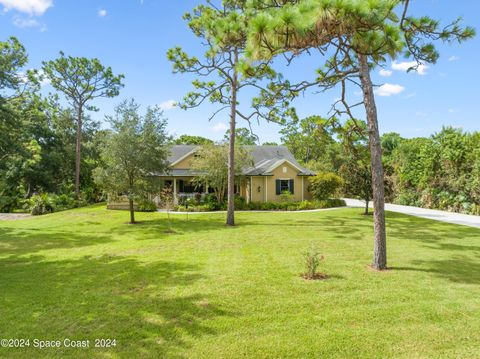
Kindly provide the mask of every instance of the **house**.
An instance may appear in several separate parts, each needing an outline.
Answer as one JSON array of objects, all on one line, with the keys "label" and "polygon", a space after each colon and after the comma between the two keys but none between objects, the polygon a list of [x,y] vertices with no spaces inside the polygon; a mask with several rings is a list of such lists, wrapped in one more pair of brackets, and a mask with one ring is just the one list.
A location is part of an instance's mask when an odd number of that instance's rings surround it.
[{"label": "house", "polygon": [[[309,189],[309,177],[315,175],[313,172],[301,166],[287,148],[283,146],[245,146],[253,159],[253,167],[245,168],[243,174],[247,180],[236,188],[236,193],[245,198],[247,202],[256,202],[279,201],[281,192],[289,191],[295,201],[310,200],[311,196]],[[170,168],[168,172],[154,174],[162,180],[165,186],[172,186],[176,202],[180,196],[188,197],[193,196],[197,193],[207,193],[209,188],[197,187],[191,182],[195,175],[191,167],[192,161],[199,146],[189,145],[174,145],[171,150],[169,158]]]}]

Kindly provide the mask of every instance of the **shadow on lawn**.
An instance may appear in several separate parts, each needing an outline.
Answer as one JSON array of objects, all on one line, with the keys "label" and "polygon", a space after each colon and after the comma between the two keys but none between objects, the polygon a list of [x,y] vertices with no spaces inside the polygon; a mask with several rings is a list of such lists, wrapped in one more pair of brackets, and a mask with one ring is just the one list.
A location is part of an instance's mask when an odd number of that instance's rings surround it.
[{"label": "shadow on lawn", "polygon": [[136,260],[119,256],[87,256],[77,260],[47,261],[39,255],[27,257],[11,257],[0,261],[2,295],[0,299],[0,332],[7,337],[36,337],[52,339],[71,338],[81,339],[116,338],[117,346],[111,349],[92,348],[88,350],[60,349],[42,351],[42,355],[95,355],[120,353],[124,356],[135,357],[180,357],[178,350],[189,346],[189,338],[215,334],[215,330],[208,326],[208,319],[232,314],[212,303],[207,295],[195,292],[184,295],[182,288],[189,286],[202,278],[197,266],[164,261],[160,261],[150,264],[143,264]]},{"label": "shadow on lawn", "polygon": [[425,252],[417,251],[415,259],[410,261],[411,266],[401,266],[390,268],[395,270],[425,272],[434,274],[441,278],[457,283],[472,284],[480,284],[480,265],[479,260],[473,257],[480,257],[480,245],[474,245],[480,242],[480,229],[434,221],[402,214],[389,212],[387,220],[390,220],[388,234],[397,240],[417,243],[428,251],[427,258],[431,257],[435,259],[417,259],[423,257]]},{"label": "shadow on lawn", "polygon": [[113,241],[110,235],[99,233],[81,233],[73,231],[63,230],[52,230],[42,229],[41,231],[33,229],[12,229],[8,228],[0,228],[0,247],[3,253],[10,255],[32,254],[42,250],[75,248],[107,243]]},{"label": "shadow on lawn", "polygon": [[394,270],[423,272],[436,274],[440,277],[456,283],[471,284],[480,284],[480,263],[477,261],[465,256],[459,256],[454,258],[442,260],[418,260],[412,261],[413,267],[404,266],[406,267],[396,267],[390,268]]}]

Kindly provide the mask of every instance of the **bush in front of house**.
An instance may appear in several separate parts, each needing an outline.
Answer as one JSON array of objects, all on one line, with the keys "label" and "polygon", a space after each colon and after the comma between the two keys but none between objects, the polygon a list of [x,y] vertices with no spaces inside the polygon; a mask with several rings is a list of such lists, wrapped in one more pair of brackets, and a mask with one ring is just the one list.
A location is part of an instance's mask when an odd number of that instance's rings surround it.
[{"label": "bush in front of house", "polygon": [[140,212],[153,212],[157,211],[157,207],[155,203],[152,201],[148,199],[143,199],[138,203],[137,207],[137,211]]},{"label": "bush in front of house", "polygon": [[310,183],[309,189],[312,195],[315,200],[324,200],[333,197],[344,184],[344,180],[336,174],[328,172],[322,172],[324,173],[319,173],[315,176],[309,179]]},{"label": "bush in front of house", "polygon": [[[281,198],[281,200],[277,202],[253,202],[247,203],[243,197],[239,196],[235,196],[235,210],[240,210],[279,211],[288,211],[309,210],[347,206],[344,200],[333,198],[320,200],[306,201],[292,201],[293,196],[286,194],[285,198]],[[226,210],[227,203],[226,202],[219,204],[215,196],[210,194],[205,196],[199,204],[195,204],[195,200],[187,201],[179,201],[178,205],[174,206],[173,210],[179,212],[209,212],[213,211]]]},{"label": "bush in front of house", "polygon": [[311,210],[316,209],[330,208],[346,206],[345,200],[338,199],[328,199],[324,200],[305,201],[295,202],[255,202],[246,204],[244,208],[236,208],[242,210],[256,210],[273,211],[277,210],[286,211]]}]

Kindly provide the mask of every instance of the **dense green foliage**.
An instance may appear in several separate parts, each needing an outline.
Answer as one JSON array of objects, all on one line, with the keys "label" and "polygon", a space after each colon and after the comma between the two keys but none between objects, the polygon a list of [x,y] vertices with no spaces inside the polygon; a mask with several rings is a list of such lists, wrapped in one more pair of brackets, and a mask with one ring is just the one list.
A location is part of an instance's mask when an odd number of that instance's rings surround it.
[{"label": "dense green foliage", "polygon": [[168,144],[170,139],[166,131],[167,122],[163,117],[163,112],[158,108],[147,108],[145,115],[139,113],[140,106],[132,100],[124,102],[116,107],[114,116],[108,116],[111,129],[101,150],[101,165],[94,172],[96,183],[106,192],[110,195],[122,194],[127,196],[130,206],[130,222],[134,224],[134,200],[145,198],[150,194],[158,194],[161,189],[158,179],[151,175],[158,171],[163,173],[168,167],[167,158],[170,152]]},{"label": "dense green foliage", "polygon": [[215,142],[207,138],[199,136],[186,135],[184,134],[173,140],[174,144],[179,145],[201,145],[212,144]]},{"label": "dense green foliage", "polygon": [[[345,206],[345,202],[340,199],[331,199],[308,201],[289,201],[271,202],[273,201],[265,202],[253,202],[247,203],[242,197],[236,197],[235,202],[235,209],[240,210],[275,211],[293,211],[318,209],[340,207]],[[175,210],[181,212],[206,212],[224,210],[226,209],[226,203],[218,204],[207,199],[198,203],[182,204],[175,206]]]},{"label": "dense green foliage", "polygon": [[[238,145],[257,145],[258,141],[258,136],[252,133],[249,129],[245,128],[236,128],[235,131],[235,143]],[[223,141],[226,143],[228,143],[230,136],[230,130],[227,130],[224,136]]]},{"label": "dense green foliage", "polygon": [[337,175],[333,173],[324,172],[320,172],[315,176],[310,178],[309,181],[310,182],[309,189],[314,199],[321,200],[328,199],[335,195],[342,186],[344,182],[342,178]]},{"label": "dense green foliage", "polygon": [[473,214],[480,214],[480,133],[466,133],[459,129],[448,127],[428,138],[401,139],[390,155],[385,157],[389,177],[387,178],[391,188],[391,196],[394,201],[403,204],[419,206]]},{"label": "dense green foliage", "polygon": [[[480,214],[480,133],[469,133],[446,126],[439,132],[428,138],[418,138],[406,139],[395,133],[386,133],[381,136],[385,174],[385,186],[387,202],[446,210],[471,214]],[[284,143],[305,166],[317,171],[329,170],[341,176],[344,181],[342,191],[345,196],[367,200],[371,200],[371,173],[367,141],[364,135],[353,130],[348,121],[344,127],[327,126],[320,119],[308,118],[297,122],[293,122],[282,131]],[[313,143],[317,137],[323,141],[317,146],[323,149],[311,157],[303,155],[318,147]],[[359,120],[356,125],[361,128],[365,125]],[[320,129],[322,135],[318,136]]]},{"label": "dense green foliage", "polygon": [[[53,349],[1,348],[2,357],[11,358],[302,358],[360,359],[371,358],[451,358],[478,359],[480,343],[480,265],[478,261],[479,229],[443,223],[387,212],[392,269],[379,274],[366,268],[370,259],[372,228],[372,217],[361,215],[362,209],[342,209],[305,213],[263,213],[237,212],[238,227],[224,227],[224,214],[188,214],[171,215],[171,232],[165,213],[137,213],[141,226],[126,226],[124,211],[106,211],[104,204],[17,221],[0,221],[0,331],[5,339],[23,335],[32,338],[116,338],[116,347],[79,349],[62,347]],[[304,252],[313,245],[324,257],[319,270],[330,278],[320,281],[307,281],[300,276],[305,270]]]},{"label": "dense green foliage", "polygon": [[[41,198],[71,197],[74,188],[77,139],[80,134],[82,151],[80,179],[81,194],[74,205],[96,202],[101,198],[100,193],[93,181],[92,171],[99,163],[99,148],[105,135],[105,131],[100,130],[99,123],[93,121],[87,116],[82,116],[82,125],[79,133],[76,124],[77,120],[74,103],[70,109],[60,106],[56,95],[42,96],[40,90],[41,73],[34,70],[24,70],[28,63],[28,58],[25,48],[14,37],[5,42],[0,42],[0,212],[8,212],[21,209],[31,211],[30,197],[39,194]],[[53,74],[48,71],[54,63],[45,64],[43,75],[49,77],[55,86],[61,87],[60,83],[53,79]],[[83,100],[90,99],[95,86],[90,84],[83,88],[86,92]],[[55,210],[71,208],[71,204],[58,204],[51,207]],[[108,92],[108,96],[118,93],[118,86],[114,92]]]},{"label": "dense green foliage", "polygon": [[[208,144],[202,146],[196,153],[191,165],[192,170],[196,172],[195,183],[200,186],[207,186],[213,190],[219,203],[223,203],[225,194],[228,186],[228,175],[229,149],[228,145],[218,145]],[[248,150],[240,146],[235,146],[235,162],[234,171],[236,185],[245,179],[242,175],[242,169],[252,165],[252,159]]]}]

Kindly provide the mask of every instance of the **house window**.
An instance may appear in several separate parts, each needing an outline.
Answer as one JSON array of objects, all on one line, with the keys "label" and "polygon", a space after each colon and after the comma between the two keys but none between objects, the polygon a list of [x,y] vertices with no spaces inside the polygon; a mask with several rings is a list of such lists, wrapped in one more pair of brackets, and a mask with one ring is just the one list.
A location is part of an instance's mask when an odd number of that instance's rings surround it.
[{"label": "house window", "polygon": [[192,181],[183,180],[179,180],[179,192],[182,193],[203,193],[204,191],[203,186],[201,185],[197,185],[191,182]]},{"label": "house window", "polygon": [[289,193],[294,194],[294,180],[292,179],[277,179],[276,182],[276,195],[280,195],[282,193],[286,191],[291,192]]}]

